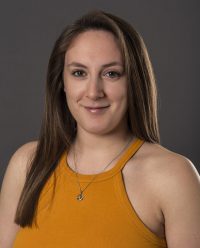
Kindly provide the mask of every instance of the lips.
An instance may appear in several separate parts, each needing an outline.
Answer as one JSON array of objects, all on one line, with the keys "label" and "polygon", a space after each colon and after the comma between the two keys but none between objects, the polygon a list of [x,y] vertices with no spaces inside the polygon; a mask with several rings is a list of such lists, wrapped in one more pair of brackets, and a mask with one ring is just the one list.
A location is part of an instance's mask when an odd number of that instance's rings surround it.
[{"label": "lips", "polygon": [[96,107],[92,106],[86,106],[84,107],[89,113],[96,114],[94,115],[99,114],[103,114],[109,106],[94,106]]},{"label": "lips", "polygon": [[85,108],[94,109],[98,109],[110,107],[108,106],[85,106]]}]

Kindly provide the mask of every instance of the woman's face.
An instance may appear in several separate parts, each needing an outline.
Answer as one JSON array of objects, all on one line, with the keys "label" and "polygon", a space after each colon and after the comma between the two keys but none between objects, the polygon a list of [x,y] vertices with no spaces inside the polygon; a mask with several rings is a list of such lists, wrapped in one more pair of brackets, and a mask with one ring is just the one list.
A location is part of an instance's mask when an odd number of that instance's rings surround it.
[{"label": "woman's face", "polygon": [[123,61],[119,46],[116,39],[112,33],[105,31],[90,30],[80,34],[73,40],[65,55],[65,62],[63,75],[64,83],[64,88],[69,109],[77,123],[78,131],[84,131],[95,134],[106,134],[115,131],[122,131],[127,130],[126,111],[127,113],[127,83],[126,76],[124,73]]}]

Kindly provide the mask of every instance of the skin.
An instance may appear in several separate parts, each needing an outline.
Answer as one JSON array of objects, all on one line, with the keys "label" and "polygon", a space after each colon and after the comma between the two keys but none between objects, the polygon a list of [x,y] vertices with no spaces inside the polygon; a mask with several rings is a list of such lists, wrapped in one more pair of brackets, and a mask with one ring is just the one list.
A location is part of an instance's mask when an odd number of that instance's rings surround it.
[{"label": "skin", "polygon": [[[116,66],[102,69],[102,65],[115,61],[122,63],[122,59],[119,47],[114,37],[111,33],[104,31],[88,31],[79,35],[71,45],[65,56],[64,83],[66,98],[70,110],[77,122],[78,133],[73,147],[82,155],[78,157],[78,172],[84,174],[99,173],[104,165],[113,158],[131,134],[127,132],[126,119],[127,101],[127,84],[125,75],[112,81],[106,73],[111,70],[117,71],[121,68]],[[182,247],[198,247],[200,242],[200,220],[199,214],[200,210],[200,189],[199,176],[193,164],[185,157],[170,151],[158,144],[150,144],[146,142],[128,162],[122,171],[127,194],[133,206],[142,222],[154,233],[160,237],[166,237],[168,246],[173,248]],[[95,106],[100,104],[110,106],[106,111],[99,115],[85,111],[84,106]],[[71,150],[68,155],[68,163],[74,169],[72,151]],[[85,67],[67,65],[74,62],[82,63]],[[78,78],[73,75],[74,70],[79,70],[78,74]],[[115,160],[107,169],[108,170],[115,165]],[[189,199],[190,207],[187,203]]]},{"label": "skin", "polygon": [[[128,131],[126,123],[127,97],[127,88],[126,75],[112,78],[110,71],[123,71],[122,67],[116,65],[108,68],[103,68],[102,65],[115,61],[122,63],[121,56],[117,42],[111,33],[103,31],[87,31],[76,38],[71,45],[65,56],[65,64],[63,76],[67,103],[78,124],[78,133],[72,148],[76,149],[78,155],[77,160],[79,173],[90,174],[101,172],[103,166],[109,162],[121,149],[127,142],[131,135]],[[200,178],[196,169],[190,160],[159,145],[145,142],[137,152],[126,164],[122,171],[124,182],[128,197],[138,216],[147,228],[159,237],[166,237],[168,248],[200,248]],[[14,153],[9,162],[2,184],[0,199],[0,248],[10,248],[20,227],[13,222],[18,201],[25,181],[25,177],[29,164],[30,159],[36,151],[37,141],[23,145]],[[78,77],[72,76],[71,71],[76,67],[68,67],[67,64],[75,61],[84,64],[84,68],[80,66],[76,69],[84,71],[84,74],[77,74],[85,77]],[[105,111],[84,109],[86,107],[109,106]],[[68,165],[74,169],[72,150],[68,154]],[[114,166],[116,161],[112,162],[107,170]]]},{"label": "skin", "polygon": [[[122,133],[126,127],[126,120],[125,116],[127,109],[127,81],[123,66],[122,57],[117,42],[111,33],[103,31],[89,31],[79,35],[71,45],[65,55],[64,78],[64,87],[65,89],[67,102],[70,110],[77,122],[79,135],[86,132],[94,135],[103,136],[111,132]],[[107,107],[102,114],[94,113],[85,110],[85,107]],[[113,63],[115,65],[106,66],[106,65]],[[76,63],[82,64],[84,66],[76,65]]]},{"label": "skin", "polygon": [[[109,162],[116,154],[127,142],[131,135],[128,130],[126,117],[127,107],[127,81],[124,71],[121,53],[117,42],[113,35],[109,32],[103,31],[88,31],[79,35],[72,43],[65,55],[65,62],[63,76],[67,103],[72,114],[77,122],[77,127],[78,131],[75,143],[76,149],[82,154],[81,159],[94,171],[101,171],[100,165],[96,168],[92,168],[91,164],[98,160],[103,165]],[[94,109],[89,111],[86,107],[106,107],[105,109],[97,110]],[[87,154],[91,151],[92,147],[95,156],[89,159]],[[79,172],[86,167],[82,168],[80,158],[78,158],[79,166]],[[102,151],[105,155],[102,162]]]}]

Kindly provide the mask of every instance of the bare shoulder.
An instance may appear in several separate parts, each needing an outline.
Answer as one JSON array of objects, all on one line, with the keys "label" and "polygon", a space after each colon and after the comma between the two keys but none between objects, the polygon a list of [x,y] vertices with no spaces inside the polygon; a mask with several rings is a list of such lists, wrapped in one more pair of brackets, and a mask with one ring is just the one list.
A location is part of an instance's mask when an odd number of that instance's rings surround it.
[{"label": "bare shoulder", "polygon": [[14,160],[27,162],[35,152],[37,147],[38,141],[31,141],[29,142],[24,144],[17,149],[11,158],[10,162],[11,161],[14,159]]},{"label": "bare shoulder", "polygon": [[180,154],[174,152],[166,148],[159,144],[154,144],[146,142],[145,142],[136,155],[136,159],[142,166],[143,164],[142,169],[147,170],[150,172],[157,174],[159,176],[167,176],[171,175],[169,179],[180,175],[184,176],[185,173],[195,177],[198,179],[199,175],[197,170],[193,163],[186,157]]},{"label": "bare shoulder", "polygon": [[184,156],[169,150],[158,144],[144,143],[137,155],[136,159],[139,165],[138,167],[142,175],[146,175],[145,178],[150,189],[158,200],[160,208],[164,217],[165,227],[165,231],[169,247],[199,247],[200,243],[200,176],[194,164],[188,158]]},{"label": "bare shoulder", "polygon": [[6,170],[5,177],[11,175],[9,176],[17,177],[18,181],[21,177],[23,183],[24,179],[24,177],[29,167],[30,163],[34,156],[37,146],[38,141],[32,141],[25,144],[24,144],[17,149],[11,157]]},{"label": "bare shoulder", "polygon": [[23,182],[25,178],[24,178],[29,167],[29,165],[34,156],[37,146],[38,142],[36,141],[31,141],[19,147],[14,153],[10,159],[4,176],[3,184],[7,182],[4,182],[8,180],[9,177],[16,178],[18,182]]},{"label": "bare shoulder", "polygon": [[27,143],[18,148],[11,158],[6,169],[1,188],[0,201],[0,247],[11,247],[12,242],[15,236],[15,235],[19,228],[14,222],[14,218],[17,206],[19,199],[26,177],[26,173],[29,166],[30,162],[34,156],[37,146],[37,141],[34,141]]},{"label": "bare shoulder", "polygon": [[161,189],[163,185],[168,186],[164,191],[169,190],[173,186],[174,187],[180,185],[184,187],[190,187],[194,184],[198,185],[200,181],[199,174],[194,164],[186,157],[180,154],[174,152],[164,147],[159,144],[153,144],[145,142],[139,151],[136,157],[137,162],[140,167],[140,169],[144,174],[148,174],[150,178],[155,180],[149,180],[149,182]]}]

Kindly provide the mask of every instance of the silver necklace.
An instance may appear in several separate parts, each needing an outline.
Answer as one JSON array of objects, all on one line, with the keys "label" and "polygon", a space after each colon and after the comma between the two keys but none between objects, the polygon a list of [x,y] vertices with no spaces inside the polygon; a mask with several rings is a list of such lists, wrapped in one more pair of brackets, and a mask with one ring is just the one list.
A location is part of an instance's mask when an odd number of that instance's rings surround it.
[{"label": "silver necklace", "polygon": [[[95,175],[94,176],[90,182],[89,182],[83,190],[81,187],[80,182],[78,177],[78,173],[76,161],[76,157],[75,148],[73,148],[73,156],[75,168],[76,178],[77,176],[77,181],[79,188],[80,192],[76,197],[77,200],[79,201],[83,200],[84,196],[83,193],[86,189],[94,180],[99,174],[99,173]],[[122,153],[128,146],[133,139],[132,137],[130,138],[128,142],[118,154],[106,165],[102,171],[103,172],[115,159],[119,157]]]}]

